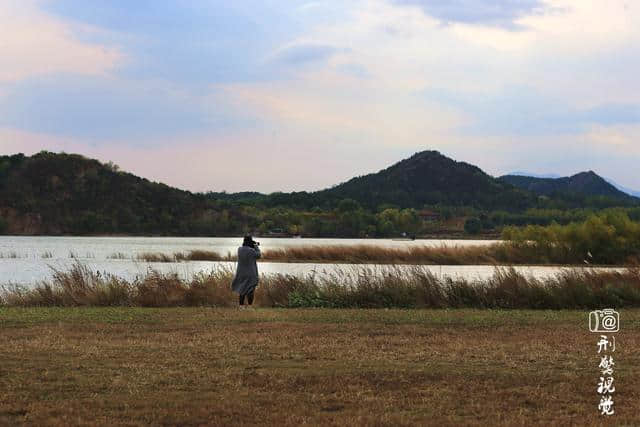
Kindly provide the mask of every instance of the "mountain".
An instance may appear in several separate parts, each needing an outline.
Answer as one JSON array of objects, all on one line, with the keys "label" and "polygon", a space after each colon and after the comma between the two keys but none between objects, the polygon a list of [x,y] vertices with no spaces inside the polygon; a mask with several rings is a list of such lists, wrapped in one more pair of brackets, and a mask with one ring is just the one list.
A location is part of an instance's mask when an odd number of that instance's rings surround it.
[{"label": "mountain", "polygon": [[559,178],[562,176],[561,175],[550,173],[544,174],[540,174],[531,172],[521,171],[515,171],[505,175],[529,176],[531,177],[542,178]]},{"label": "mountain", "polygon": [[98,233],[197,234],[212,230],[213,219],[207,220],[215,206],[203,196],[180,190],[117,170],[116,166],[72,154],[42,152],[30,157],[20,154],[9,156],[0,156],[0,221],[4,232],[15,234],[85,234]]},{"label": "mountain", "polygon": [[623,186],[618,184],[614,181],[608,178],[604,179],[611,184],[619,190],[628,194],[634,197],[640,198],[640,191],[634,190]]},{"label": "mountain", "polygon": [[423,151],[416,154],[376,173],[360,176],[329,189],[319,192],[319,196],[340,199],[348,198],[358,201],[361,205],[371,208],[384,204],[392,204],[402,207],[421,207],[426,204],[441,204],[457,206],[472,206],[489,209],[503,209],[512,210],[523,209],[534,204],[537,198],[526,191],[521,190],[508,183],[500,181],[484,172],[476,166],[463,162],[459,162],[447,157],[436,151]]},{"label": "mountain", "polygon": [[[444,210],[458,214],[456,224],[462,224],[469,215],[485,216],[486,229],[509,224],[546,223],[556,219],[529,215],[526,209],[534,207],[559,211],[582,207],[638,206],[638,200],[621,192],[592,172],[557,179],[514,176],[494,178],[472,164],[456,161],[435,151],[423,151],[377,172],[357,177],[328,189],[312,192],[275,193],[265,194],[254,192],[196,194],[151,181],[120,170],[110,162],[106,164],[74,154],[44,152],[28,157],[21,154],[0,157],[0,233],[19,234],[64,234],[79,235],[102,234],[217,235],[239,235],[248,231],[302,233],[308,236],[339,237],[364,236],[395,236],[412,226],[415,233],[433,229],[434,223],[426,224],[416,211],[384,211],[389,207]],[[491,213],[496,213],[491,221],[486,220]],[[449,207],[464,207],[460,211]]]},{"label": "mountain", "polygon": [[502,181],[508,183],[525,190],[531,191],[537,194],[546,196],[566,194],[575,194],[589,196],[603,196],[623,200],[629,200],[633,197],[621,191],[601,177],[592,171],[577,173],[569,177],[551,178],[541,178],[529,176],[507,175],[498,178]]}]

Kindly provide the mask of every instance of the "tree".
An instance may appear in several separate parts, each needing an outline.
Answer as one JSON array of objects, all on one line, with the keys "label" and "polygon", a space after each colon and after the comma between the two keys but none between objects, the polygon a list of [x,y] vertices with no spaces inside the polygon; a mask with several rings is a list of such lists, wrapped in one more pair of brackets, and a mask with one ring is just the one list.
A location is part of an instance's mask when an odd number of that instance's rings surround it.
[{"label": "tree", "polygon": [[352,199],[347,198],[340,201],[338,205],[338,211],[342,213],[351,212],[356,211],[360,209],[360,207],[359,203]]},{"label": "tree", "polygon": [[416,210],[414,209],[404,209],[399,213],[398,220],[398,224],[397,226],[400,231],[411,235],[415,235],[419,231],[421,224],[421,220]]},{"label": "tree", "polygon": [[475,217],[466,220],[464,225],[464,229],[467,234],[478,234],[482,229],[482,223],[479,218]]}]

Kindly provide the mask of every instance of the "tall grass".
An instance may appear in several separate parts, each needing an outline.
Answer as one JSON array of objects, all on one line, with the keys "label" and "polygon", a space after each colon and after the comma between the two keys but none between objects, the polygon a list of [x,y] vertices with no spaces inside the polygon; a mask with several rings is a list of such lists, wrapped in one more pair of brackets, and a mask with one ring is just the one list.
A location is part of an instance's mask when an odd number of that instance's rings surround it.
[{"label": "tall grass", "polygon": [[193,261],[218,261],[231,260],[231,256],[224,257],[214,251],[196,250],[192,250],[188,252],[177,252],[171,255],[162,253],[154,253],[148,252],[139,254],[135,257],[139,260],[149,262],[170,262]]},{"label": "tall grass", "polygon": [[146,253],[141,253],[136,256],[136,259],[147,262],[163,262],[168,263],[173,262],[177,262],[175,256],[170,255],[162,253],[158,253],[144,252]]},{"label": "tall grass", "polygon": [[[435,246],[384,247],[373,245],[335,245],[329,246],[315,245],[263,250],[261,261],[283,262],[349,263],[354,264],[406,264],[429,265],[495,265],[499,264],[514,265],[546,265],[551,264],[574,265],[583,265],[583,258],[568,258],[560,255],[554,250],[541,249],[537,244],[520,241],[496,243],[489,245],[467,246]],[[149,252],[138,254],[135,259],[148,262],[216,261],[234,261],[236,257],[230,254],[224,256],[214,251],[192,250],[187,252],[179,252],[171,254]],[[611,258],[601,264],[618,265],[629,265],[635,261],[630,258],[619,258],[616,263]]]},{"label": "tall grass", "polygon": [[[599,271],[591,269],[567,269],[550,278],[538,279],[518,273],[514,268],[496,268],[494,274],[486,280],[473,280],[437,276],[419,265],[406,270],[391,266],[382,268],[354,267],[351,271],[297,276],[285,274],[262,275],[256,295],[256,304],[266,307],[357,307],[366,308],[389,307],[422,308],[490,308],[583,309],[601,307],[640,307],[640,267],[630,267],[620,271]],[[185,281],[176,274],[165,274],[150,270],[145,276],[131,281],[94,272],[77,262],[69,271],[55,271],[50,281],[41,283],[34,288],[4,286],[0,291],[0,304],[8,306],[129,306],[163,307],[172,306],[230,306],[235,304],[236,299],[230,288],[234,270],[225,267],[197,274]]]},{"label": "tall grass", "polygon": [[115,252],[117,253],[113,253],[107,256],[107,259],[119,260],[123,260],[128,259],[128,256],[125,254],[121,252]]},{"label": "tall grass", "polygon": [[232,295],[227,285],[231,282],[232,276],[231,270],[223,268],[207,273],[196,274],[190,281],[183,281],[175,274],[164,274],[151,270],[144,276],[131,281],[94,271],[78,262],[67,271],[54,270],[50,281],[43,281],[34,288],[12,285],[2,286],[0,290],[0,304],[8,306],[136,306],[157,307],[203,305],[224,306],[230,304]]},{"label": "tall grass", "polygon": [[291,247],[280,249],[269,249],[264,251],[261,259],[269,261],[294,262],[340,262],[357,264],[364,263],[410,264],[460,265],[477,264],[516,264],[535,263],[536,260],[520,247],[506,243],[497,243],[489,245],[467,246],[411,246],[403,248],[384,247],[371,245],[348,245]]},{"label": "tall grass", "polygon": [[231,260],[231,256],[223,257],[218,253],[213,251],[199,250],[192,250],[185,253],[175,253],[174,258],[179,261],[216,261]]},{"label": "tall grass", "polygon": [[8,258],[9,259],[16,259],[20,258],[20,256],[17,252],[13,251],[11,251],[7,253],[0,253],[0,259]]}]

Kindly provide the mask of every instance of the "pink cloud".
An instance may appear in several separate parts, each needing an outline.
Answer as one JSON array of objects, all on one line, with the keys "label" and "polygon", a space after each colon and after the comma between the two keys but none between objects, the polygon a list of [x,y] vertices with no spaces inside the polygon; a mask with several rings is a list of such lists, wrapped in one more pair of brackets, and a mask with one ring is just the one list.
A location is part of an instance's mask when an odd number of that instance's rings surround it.
[{"label": "pink cloud", "polygon": [[14,81],[45,73],[66,72],[85,74],[105,74],[123,60],[123,54],[113,48],[81,41],[73,36],[77,31],[94,32],[100,31],[81,24],[64,21],[46,14],[38,9],[38,2],[33,0],[21,0],[17,2],[3,2],[0,6],[0,26],[2,30],[2,41],[0,45],[0,81]]}]

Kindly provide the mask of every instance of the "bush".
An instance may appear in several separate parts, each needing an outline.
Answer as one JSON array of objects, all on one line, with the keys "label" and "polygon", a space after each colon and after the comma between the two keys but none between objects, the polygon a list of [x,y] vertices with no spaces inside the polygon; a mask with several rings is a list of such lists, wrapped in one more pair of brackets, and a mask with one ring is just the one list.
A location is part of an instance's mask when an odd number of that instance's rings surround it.
[{"label": "bush", "polygon": [[533,256],[537,258],[546,258],[552,262],[563,263],[577,263],[585,261],[589,263],[612,264],[630,261],[640,256],[640,223],[632,221],[624,211],[618,210],[610,210],[597,214],[590,215],[584,222],[573,222],[563,226],[556,223],[546,226],[536,226],[530,225],[524,228],[506,227],[503,231],[503,238],[525,249]]},{"label": "bush", "polygon": [[473,217],[466,220],[464,226],[464,231],[468,234],[479,234],[482,229],[482,223],[480,219],[478,218]]}]

